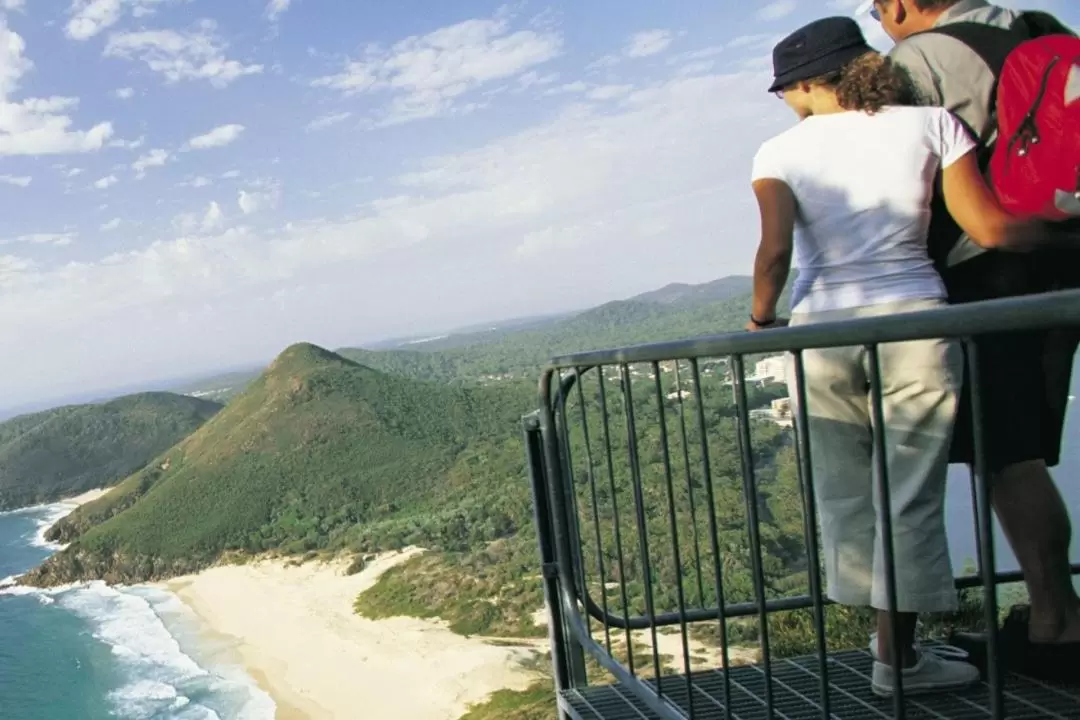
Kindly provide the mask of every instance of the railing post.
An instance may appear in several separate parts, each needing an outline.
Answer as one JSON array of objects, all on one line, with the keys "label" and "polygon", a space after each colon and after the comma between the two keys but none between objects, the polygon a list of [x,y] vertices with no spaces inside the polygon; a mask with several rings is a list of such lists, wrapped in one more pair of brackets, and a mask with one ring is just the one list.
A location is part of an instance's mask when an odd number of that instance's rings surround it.
[{"label": "railing post", "polygon": [[576,597],[573,586],[574,561],[566,524],[570,521],[561,470],[561,456],[558,429],[552,426],[554,419],[549,406],[547,411],[531,416],[537,427],[528,435],[530,457],[538,457],[538,463],[530,462],[530,472],[535,473],[534,467],[540,470],[540,483],[533,483],[535,507],[542,507],[544,527],[549,541],[547,545],[548,559],[545,569],[545,591],[549,590],[553,593],[548,600],[548,609],[557,611],[565,672],[561,689],[585,687],[587,683],[584,648],[562,616],[564,610],[562,604],[567,598]]},{"label": "railing post", "polygon": [[538,412],[523,416],[524,441],[528,460],[528,469],[533,501],[533,513],[539,549],[544,597],[548,616],[548,633],[551,650],[554,684],[557,693],[570,686],[570,680],[566,636],[559,599],[558,582],[549,505],[546,490],[542,444]]}]

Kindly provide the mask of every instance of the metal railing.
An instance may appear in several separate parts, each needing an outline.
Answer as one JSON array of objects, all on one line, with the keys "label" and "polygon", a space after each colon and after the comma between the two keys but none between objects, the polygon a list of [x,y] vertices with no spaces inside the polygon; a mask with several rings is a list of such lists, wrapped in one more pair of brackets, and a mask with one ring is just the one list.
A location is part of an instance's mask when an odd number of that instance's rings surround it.
[{"label": "metal railing", "polygon": [[[881,458],[886,443],[877,352],[880,344],[930,338],[957,338],[965,343],[974,417],[981,416],[975,335],[1080,327],[1080,291],[1066,291],[890,316],[581,353],[554,359],[540,381],[540,409],[524,419],[560,718],[742,718],[952,717],[922,700],[905,698],[901,681],[891,699],[873,702],[851,688],[852,677],[869,684],[866,672],[829,650],[829,635],[836,624],[859,621],[824,598],[810,444],[801,428],[807,427],[803,350],[864,345],[870,358],[873,443]],[[1022,580],[1020,573],[996,571],[991,503],[985,487],[986,447],[979,422],[974,425],[976,462],[971,477],[976,530],[976,574],[957,578],[957,589],[981,587],[982,620],[990,630],[985,714],[962,716],[1004,718],[1008,704],[1031,705],[997,673],[998,585]],[[789,353],[800,392],[792,401],[794,431],[749,415],[785,393],[782,377],[775,392],[744,381],[748,357]],[[896,588],[887,470],[882,459],[876,468],[891,620],[896,623]],[[589,687],[608,687],[607,695],[583,693]],[[969,712],[979,703],[969,697],[960,704]],[[736,674],[741,663],[754,670]]]}]

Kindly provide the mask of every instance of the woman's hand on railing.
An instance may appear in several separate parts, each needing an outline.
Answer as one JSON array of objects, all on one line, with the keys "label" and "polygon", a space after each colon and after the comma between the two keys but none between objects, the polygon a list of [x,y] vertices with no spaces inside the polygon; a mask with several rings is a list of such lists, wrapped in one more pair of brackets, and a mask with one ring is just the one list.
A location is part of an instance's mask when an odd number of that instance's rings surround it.
[{"label": "woman's hand on railing", "polygon": [[753,318],[745,325],[745,330],[753,332],[763,330],[768,330],[785,327],[789,324],[789,318],[775,318],[772,322],[764,324],[758,324]]}]

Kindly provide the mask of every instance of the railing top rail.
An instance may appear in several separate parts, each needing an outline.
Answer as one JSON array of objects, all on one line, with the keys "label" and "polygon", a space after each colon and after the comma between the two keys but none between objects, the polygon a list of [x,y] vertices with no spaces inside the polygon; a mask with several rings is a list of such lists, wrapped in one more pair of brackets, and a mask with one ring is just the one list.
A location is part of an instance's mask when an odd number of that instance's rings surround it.
[{"label": "railing top rail", "polygon": [[1061,327],[1080,326],[1080,290],[1067,290],[1041,294],[949,306],[930,310],[770,330],[762,332],[736,332],[675,341],[576,353],[554,357],[549,364],[550,369],[587,367],[620,363],[634,363],[734,355],[779,353],[803,349],[896,342],[938,337],[958,338],[989,333],[1051,329]]}]

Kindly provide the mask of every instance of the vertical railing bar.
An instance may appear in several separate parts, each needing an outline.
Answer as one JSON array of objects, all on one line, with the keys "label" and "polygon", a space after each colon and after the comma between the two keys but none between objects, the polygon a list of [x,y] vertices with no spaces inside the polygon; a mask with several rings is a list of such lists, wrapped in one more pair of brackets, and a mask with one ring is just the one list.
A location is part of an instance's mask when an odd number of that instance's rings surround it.
[{"label": "vertical railing bar", "polygon": [[698,593],[698,606],[705,608],[705,596],[700,549],[699,532],[690,463],[687,432],[680,366],[680,362],[676,359],[675,369],[676,390],[680,425],[683,460],[686,477],[689,507],[693,537],[693,543],[694,559]]},{"label": "vertical railing bar", "polygon": [[976,343],[967,337],[966,341],[967,351],[968,374],[971,390],[972,425],[975,474],[980,480],[978,485],[982,492],[978,493],[977,535],[983,567],[981,569],[983,581],[984,608],[987,625],[987,673],[989,678],[991,715],[994,720],[1004,720],[1005,710],[1002,685],[1003,680],[998,671],[998,646],[996,565],[993,532],[993,521],[991,501],[991,481],[987,459],[987,450],[984,432],[981,380],[978,368],[978,351]]},{"label": "vertical railing bar", "polygon": [[695,717],[693,699],[693,680],[691,674],[688,631],[686,616],[685,596],[682,575],[682,566],[673,482],[667,428],[665,404],[659,363],[654,361],[652,365],[661,441],[661,449],[668,503],[668,511],[674,563],[677,575],[676,582],[676,589],[686,684],[691,718]]},{"label": "vertical railing bar", "polygon": [[626,584],[625,561],[621,533],[621,521],[619,513],[614,474],[609,412],[607,402],[605,378],[601,372],[600,381],[600,397],[606,453],[606,460],[614,526],[614,539],[616,547],[620,592],[625,624],[625,632],[628,655],[628,669],[631,675],[636,675],[633,653],[632,631],[629,626],[630,622],[630,609]]},{"label": "vertical railing bar", "polygon": [[879,353],[877,345],[867,345],[866,349],[868,354],[872,411],[872,426],[873,448],[876,465],[879,500],[879,518],[881,525],[885,572],[886,593],[890,627],[894,682],[894,713],[897,720],[905,718],[905,709],[902,674],[903,663],[902,650],[897,638],[898,616],[894,545],[893,540],[891,500],[888,471],[882,385]]},{"label": "vertical railing bar", "polygon": [[808,559],[808,568],[810,591],[813,601],[813,610],[820,679],[819,689],[822,699],[821,707],[823,716],[826,720],[830,719],[830,687],[828,677],[827,644],[825,634],[825,612],[821,582],[820,554],[817,533],[817,513],[812,461],[812,451],[809,433],[809,417],[805,384],[805,372],[803,351],[798,350],[793,355],[796,390],[796,416],[795,437],[798,454],[797,466],[804,507],[804,528]]},{"label": "vertical railing bar", "polygon": [[969,466],[972,515],[974,519],[973,528],[975,532],[976,569],[976,573],[981,579],[984,560],[979,540],[980,517],[978,485],[978,477],[974,464]]},{"label": "vertical railing bar", "polygon": [[732,720],[731,700],[730,657],[728,646],[726,608],[723,587],[723,572],[719,544],[714,492],[705,416],[700,370],[697,358],[690,360],[692,377],[694,385],[697,424],[701,443],[701,461],[708,508],[708,520],[710,536],[710,549],[713,557],[722,663],[724,668],[723,675],[724,701],[726,720]]},{"label": "vertical railing bar", "polygon": [[524,418],[524,436],[529,465],[529,475],[533,498],[533,516],[537,531],[538,548],[543,571],[543,583],[545,602],[549,615],[548,635],[551,648],[554,681],[556,692],[571,688],[572,683],[566,649],[565,627],[562,618],[563,613],[557,579],[546,569],[557,561],[548,490],[549,479],[543,464],[543,451],[538,418]]},{"label": "vertical railing bar", "polygon": [[750,559],[754,584],[755,599],[759,609],[760,639],[763,666],[766,676],[766,716],[770,720],[775,717],[772,681],[771,655],[769,645],[768,613],[766,603],[758,508],[757,488],[749,420],[748,398],[745,382],[744,358],[738,354],[731,356],[732,378],[735,384],[736,400],[736,420],[742,463],[743,479],[749,525]]},{"label": "vertical railing bar", "polygon": [[[593,512],[593,523],[596,542],[597,561],[600,584],[601,604],[605,620],[603,624],[606,651],[610,656],[612,651],[611,644],[610,627],[606,619],[609,615],[608,610],[606,580],[607,576],[604,560],[604,550],[600,526],[598,497],[596,487],[595,468],[591,446],[591,440],[588,425],[584,391],[584,377],[582,368],[574,368],[579,378],[576,384],[578,399],[581,409],[581,418],[589,475],[590,495]],[[603,366],[596,368],[602,386],[603,380]],[[588,590],[583,588],[583,594],[588,596]]]},{"label": "vertical railing bar", "polygon": [[[571,448],[570,432],[566,409],[569,399],[566,395],[565,381],[562,368],[558,372],[559,387],[558,394],[559,420],[564,470],[564,488],[569,497],[572,521],[569,525],[572,557],[579,584],[577,598],[584,605],[584,599],[588,593],[587,577],[580,532],[580,514]],[[592,616],[587,612],[583,612],[590,639],[592,636]],[[574,379],[579,382],[580,376]]]},{"label": "vertical railing bar", "polygon": [[657,627],[652,584],[653,582],[651,564],[649,557],[649,548],[646,516],[645,511],[633,405],[633,398],[629,366],[624,364],[622,368],[623,380],[623,392],[627,425],[628,449],[631,468],[635,506],[645,590],[646,613],[648,617],[652,644],[653,663],[657,681],[657,696],[663,697],[659,657]]},{"label": "vertical railing bar", "polygon": [[563,638],[564,654],[571,688],[585,686],[587,682],[584,646],[575,626],[573,614],[577,609],[572,604],[574,585],[576,581],[573,570],[574,558],[570,528],[571,520],[568,516],[568,504],[565,498],[566,488],[562,477],[563,467],[563,455],[559,442],[558,420],[552,404],[559,396],[553,397],[551,384],[558,377],[554,371],[547,371],[540,379],[540,436],[543,448],[543,465],[545,474],[555,556],[555,563],[545,570],[545,574],[553,574],[557,581],[558,597],[563,623],[560,632]]}]

